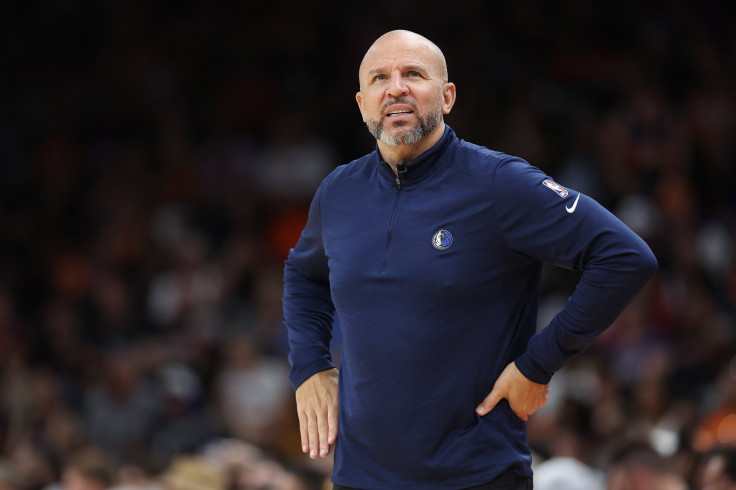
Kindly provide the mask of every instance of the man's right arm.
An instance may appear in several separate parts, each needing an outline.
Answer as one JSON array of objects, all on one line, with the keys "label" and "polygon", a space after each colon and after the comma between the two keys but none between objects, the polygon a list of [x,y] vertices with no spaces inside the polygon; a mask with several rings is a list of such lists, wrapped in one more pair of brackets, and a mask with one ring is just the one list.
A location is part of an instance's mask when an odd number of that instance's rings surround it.
[{"label": "man's right arm", "polygon": [[285,265],[283,302],[284,322],[287,329],[290,349],[289,360],[291,367],[289,378],[296,391],[297,404],[302,440],[302,449],[314,458],[318,455],[326,456],[329,451],[329,445],[335,442],[337,431],[337,372],[331,360],[329,345],[331,339],[334,311],[329,288],[329,271],[322,241],[320,208],[321,186],[313,199],[307,224],[296,246],[291,251]]},{"label": "man's right arm", "polygon": [[334,316],[334,309],[329,292],[329,284],[303,275],[293,264],[294,249],[286,263],[284,275],[284,287],[283,304],[284,322],[288,333],[290,370],[289,379],[295,389],[315,373],[335,367],[332,362],[329,347]]}]

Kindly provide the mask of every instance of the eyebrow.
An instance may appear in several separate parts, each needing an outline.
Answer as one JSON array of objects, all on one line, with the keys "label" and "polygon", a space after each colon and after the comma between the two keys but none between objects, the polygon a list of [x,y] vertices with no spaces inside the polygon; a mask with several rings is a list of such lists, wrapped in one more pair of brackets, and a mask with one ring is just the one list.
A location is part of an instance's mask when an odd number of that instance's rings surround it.
[{"label": "eyebrow", "polygon": [[[425,73],[429,72],[428,68],[422,65],[414,64],[410,64],[402,67],[402,71],[417,71]],[[388,70],[384,67],[379,67],[371,69],[368,73],[368,76],[371,77],[376,74],[384,73]]]},{"label": "eyebrow", "polygon": [[407,65],[404,67],[404,71],[417,71],[421,72],[426,73],[430,71],[426,66],[422,65],[409,64],[411,65]]},{"label": "eyebrow", "polygon": [[374,76],[373,75],[381,73],[385,71],[384,69],[380,68],[376,68],[372,69],[366,74],[370,77]]}]

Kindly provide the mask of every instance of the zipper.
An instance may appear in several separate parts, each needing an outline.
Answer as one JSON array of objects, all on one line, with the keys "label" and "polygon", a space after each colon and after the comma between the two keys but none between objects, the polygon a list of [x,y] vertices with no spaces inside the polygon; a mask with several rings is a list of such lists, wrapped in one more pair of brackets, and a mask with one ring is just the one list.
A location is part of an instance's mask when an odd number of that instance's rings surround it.
[{"label": "zipper", "polygon": [[395,180],[397,187],[396,197],[390,220],[387,232],[387,242],[385,255],[383,265],[381,272],[381,276],[383,276],[386,270],[388,261],[391,244],[392,234],[393,227],[401,194],[402,184],[400,178],[396,175]]}]

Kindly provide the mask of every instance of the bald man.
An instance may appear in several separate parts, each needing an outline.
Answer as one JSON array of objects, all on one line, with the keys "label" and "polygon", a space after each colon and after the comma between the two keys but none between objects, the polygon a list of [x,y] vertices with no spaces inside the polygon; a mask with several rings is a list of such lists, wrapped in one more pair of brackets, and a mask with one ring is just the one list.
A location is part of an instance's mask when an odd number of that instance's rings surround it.
[{"label": "bald man", "polygon": [[[656,261],[645,243],[594,200],[562,186],[524,160],[463,141],[443,122],[457,98],[441,49],[424,37],[408,31],[392,31],[378,38],[364,56],[359,71],[358,109],[377,145],[373,152],[338,168],[323,181],[312,200],[308,222],[285,264],[284,320],[290,338],[290,379],[295,388],[303,451],[313,458],[324,457],[335,447],[332,479],[335,489],[532,489],[531,457],[526,435],[526,419],[545,403],[552,374],[571,356],[585,349],[611,323],[656,270]],[[538,335],[535,331],[542,265],[544,261],[582,271],[580,283],[564,309]],[[344,336],[339,374],[330,357],[331,328],[337,317]]]}]

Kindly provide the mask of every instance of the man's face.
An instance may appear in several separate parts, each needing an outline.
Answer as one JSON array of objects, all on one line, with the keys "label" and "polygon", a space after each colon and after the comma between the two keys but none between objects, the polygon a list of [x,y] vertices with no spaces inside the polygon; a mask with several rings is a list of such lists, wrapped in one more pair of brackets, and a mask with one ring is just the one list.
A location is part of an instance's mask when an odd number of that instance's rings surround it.
[{"label": "man's face", "polygon": [[707,462],[702,472],[700,490],[736,490],[736,483],[725,474],[725,461],[722,456],[712,456]]},{"label": "man's face", "polygon": [[359,76],[361,88],[356,97],[363,119],[372,135],[378,140],[389,146],[412,145],[420,141],[438,127],[444,114],[448,114],[454,100],[454,86],[445,81],[444,62],[435,51],[419,40],[409,37],[398,36],[382,40],[372,46],[362,64]]}]

